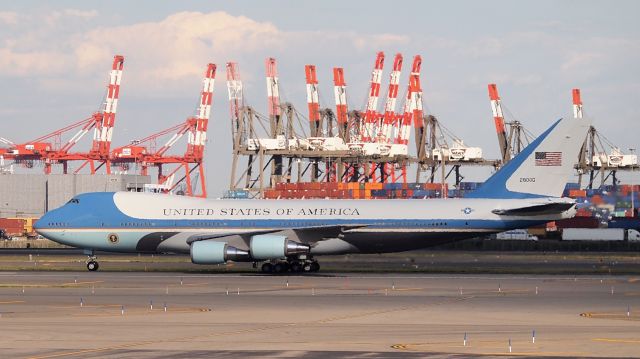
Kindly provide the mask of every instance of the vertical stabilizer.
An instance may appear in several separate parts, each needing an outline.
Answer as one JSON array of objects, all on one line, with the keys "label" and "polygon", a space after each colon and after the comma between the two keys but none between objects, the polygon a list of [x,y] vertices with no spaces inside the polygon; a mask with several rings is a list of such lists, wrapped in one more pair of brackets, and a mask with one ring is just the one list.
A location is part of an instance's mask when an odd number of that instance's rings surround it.
[{"label": "vertical stabilizer", "polygon": [[579,152],[590,125],[585,119],[560,119],[555,123],[515,157],[491,177],[477,190],[465,196],[469,198],[506,198],[561,197],[563,191],[569,177],[574,171],[574,165],[577,161]]}]

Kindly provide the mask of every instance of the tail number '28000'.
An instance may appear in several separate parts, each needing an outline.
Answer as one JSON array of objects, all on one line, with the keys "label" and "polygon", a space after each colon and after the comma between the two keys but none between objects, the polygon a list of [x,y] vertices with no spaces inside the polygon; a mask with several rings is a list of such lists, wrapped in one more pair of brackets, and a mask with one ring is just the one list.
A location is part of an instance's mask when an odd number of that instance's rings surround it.
[{"label": "tail number '28000'", "polygon": [[536,182],[536,178],[534,177],[522,177],[524,178],[520,178],[520,182],[527,182],[529,183]]}]

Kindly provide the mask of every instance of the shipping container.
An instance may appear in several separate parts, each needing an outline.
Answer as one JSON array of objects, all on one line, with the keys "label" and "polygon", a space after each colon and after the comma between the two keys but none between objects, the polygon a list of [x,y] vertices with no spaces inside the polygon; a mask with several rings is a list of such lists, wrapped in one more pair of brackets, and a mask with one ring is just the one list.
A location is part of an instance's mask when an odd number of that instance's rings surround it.
[{"label": "shipping container", "polygon": [[572,218],[555,221],[556,226],[560,229],[567,228],[592,228],[590,229],[598,228],[600,224],[598,218],[588,217],[576,217]]},{"label": "shipping container", "polygon": [[526,229],[515,229],[507,231],[498,233],[495,235],[495,239],[502,240],[530,240],[534,241],[538,240],[538,237],[529,233]]},{"label": "shipping container", "polygon": [[611,228],[616,228],[631,229],[640,230],[640,218],[619,218],[613,217],[608,223],[608,227]]},{"label": "shipping container", "polygon": [[27,232],[25,228],[26,221],[24,219],[16,218],[0,218],[0,229],[3,229],[7,235],[12,236],[24,236]]},{"label": "shipping container", "polygon": [[632,229],[627,230],[620,228],[607,228],[595,229],[573,228],[565,228],[562,232],[562,240],[575,240],[598,241],[622,241],[627,240],[636,241],[640,240],[640,232]]},{"label": "shipping container", "polygon": [[575,189],[573,190],[569,190],[569,197],[573,198],[584,197],[587,195],[585,190],[579,190]]}]

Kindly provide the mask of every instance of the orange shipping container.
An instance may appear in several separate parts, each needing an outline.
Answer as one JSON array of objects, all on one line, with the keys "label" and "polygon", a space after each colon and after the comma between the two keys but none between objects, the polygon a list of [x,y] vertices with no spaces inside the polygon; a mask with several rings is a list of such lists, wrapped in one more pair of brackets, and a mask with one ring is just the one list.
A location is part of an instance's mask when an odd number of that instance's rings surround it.
[{"label": "orange shipping container", "polygon": [[586,197],[586,190],[570,190],[569,193],[569,197],[575,198],[578,197]]},{"label": "orange shipping container", "polygon": [[424,183],[423,185],[423,189],[428,190],[441,190],[442,188],[442,184],[440,183]]},{"label": "orange shipping container", "polygon": [[599,195],[594,195],[591,199],[591,201],[595,206],[604,204],[604,202],[603,198]]}]

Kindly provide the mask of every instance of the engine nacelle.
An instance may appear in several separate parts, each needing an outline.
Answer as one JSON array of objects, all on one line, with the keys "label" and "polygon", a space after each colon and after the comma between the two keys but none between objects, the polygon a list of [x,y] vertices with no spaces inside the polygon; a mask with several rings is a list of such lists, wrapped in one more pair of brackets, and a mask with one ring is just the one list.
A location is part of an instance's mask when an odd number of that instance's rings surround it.
[{"label": "engine nacelle", "polygon": [[250,251],[252,258],[259,260],[263,260],[284,258],[291,255],[302,254],[308,254],[310,251],[310,246],[308,245],[289,240],[288,240],[286,236],[276,235],[256,235],[251,238],[250,247]]},{"label": "engine nacelle", "polygon": [[250,261],[251,258],[248,252],[229,245],[224,242],[219,242],[208,240],[199,241],[193,242],[190,247],[190,253],[192,262],[196,264],[222,264],[229,260],[236,261]]}]

